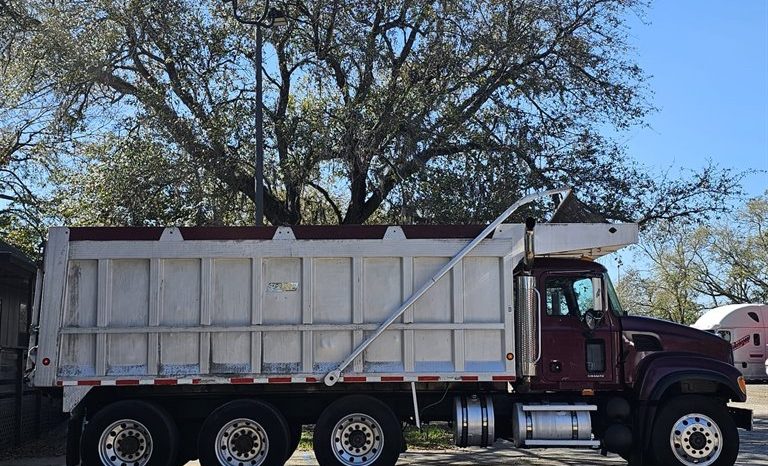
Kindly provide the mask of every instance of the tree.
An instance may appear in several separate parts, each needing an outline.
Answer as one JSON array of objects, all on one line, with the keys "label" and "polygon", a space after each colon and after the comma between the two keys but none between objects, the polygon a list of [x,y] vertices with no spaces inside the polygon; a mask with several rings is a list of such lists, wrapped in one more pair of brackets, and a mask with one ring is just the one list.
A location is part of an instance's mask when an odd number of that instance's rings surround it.
[{"label": "tree", "polygon": [[[623,17],[644,7],[640,0],[487,0],[467,1],[402,0],[398,2],[322,0],[287,4],[291,25],[266,35],[273,46],[266,61],[267,165],[264,193],[266,217],[273,225],[311,221],[347,223],[414,221],[486,222],[524,191],[566,184],[580,186],[582,200],[609,219],[648,221],[717,213],[738,185],[738,177],[709,166],[687,178],[659,180],[627,158],[620,144],[602,134],[641,124],[649,109],[644,73],[631,58]],[[220,1],[192,2],[187,0],[55,2],[36,0],[1,0],[0,7],[2,131],[18,131],[26,143],[21,155],[37,152],[58,163],[65,184],[57,198],[71,201],[63,215],[93,210],[72,206],[74,195],[101,186],[99,214],[78,221],[152,223],[172,221],[207,223],[247,221],[237,211],[254,198],[251,115],[254,107],[253,31],[235,22]],[[176,202],[161,196],[175,212],[160,212],[133,201],[134,162],[169,169],[138,184],[147,192],[186,192],[199,176],[208,186]],[[128,138],[132,147],[153,147],[152,156],[118,160]],[[121,183],[93,185],[108,166]]]},{"label": "tree", "polygon": [[636,265],[625,272],[617,285],[617,291],[626,307],[633,313],[653,316],[688,324],[692,323],[704,309],[731,303],[751,303],[768,302],[768,192],[762,196],[750,200],[731,218],[712,224],[662,224],[652,231],[644,232],[641,244],[640,262],[648,262],[648,270],[640,270]]},{"label": "tree", "polygon": [[656,317],[684,324],[691,324],[697,319],[705,305],[696,287],[698,276],[693,265],[699,257],[698,251],[705,246],[707,238],[704,230],[695,226],[664,223],[652,232],[645,232],[640,245],[642,259],[648,262],[648,270],[642,271],[632,266],[623,275],[617,286],[617,292],[621,301],[628,311],[634,314]]},{"label": "tree", "polygon": [[746,204],[733,218],[707,230],[707,242],[704,248],[696,253],[696,260],[694,266],[697,279],[695,287],[697,291],[710,298],[713,304],[717,305],[724,302],[737,303],[768,303],[768,191],[762,196],[749,200]]}]

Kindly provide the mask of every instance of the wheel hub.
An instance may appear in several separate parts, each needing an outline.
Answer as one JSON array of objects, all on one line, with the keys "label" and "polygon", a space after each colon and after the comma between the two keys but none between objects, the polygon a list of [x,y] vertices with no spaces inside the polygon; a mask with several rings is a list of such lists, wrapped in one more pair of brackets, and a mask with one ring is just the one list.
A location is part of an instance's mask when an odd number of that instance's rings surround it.
[{"label": "wheel hub", "polygon": [[349,442],[352,447],[357,449],[362,448],[365,446],[367,438],[365,433],[361,430],[353,430],[349,435]]},{"label": "wheel hub", "polygon": [[265,430],[260,424],[250,419],[241,418],[230,421],[222,427],[216,437],[217,456],[220,463],[225,466],[259,466],[265,461],[269,448],[269,441]]},{"label": "wheel hub", "polygon": [[383,430],[375,419],[365,414],[356,413],[345,417],[337,423],[332,432],[333,437],[331,441],[334,454],[342,464],[347,465],[367,466],[375,462],[381,454],[384,443]]},{"label": "wheel hub", "polygon": [[256,443],[250,433],[245,433],[245,434],[237,436],[232,443],[235,451],[241,454],[245,454],[253,449]]},{"label": "wheel hub", "polygon": [[720,457],[722,445],[722,433],[718,425],[709,417],[701,414],[694,413],[683,416],[673,425],[670,437],[670,444],[676,458],[684,464],[689,465],[707,466],[712,464]]},{"label": "wheel hub", "polygon": [[122,439],[117,441],[117,450],[127,455],[132,455],[136,454],[139,450],[140,445],[138,437],[131,434]]},{"label": "wheel hub", "polygon": [[705,435],[700,432],[695,432],[690,435],[689,442],[692,448],[696,450],[703,450],[707,444],[707,440]]},{"label": "wheel hub", "polygon": [[128,464],[132,466],[145,466],[151,458],[152,450],[152,437],[144,425],[134,420],[125,419],[114,422],[103,431],[98,444],[98,451],[102,463],[107,466],[122,466]]}]

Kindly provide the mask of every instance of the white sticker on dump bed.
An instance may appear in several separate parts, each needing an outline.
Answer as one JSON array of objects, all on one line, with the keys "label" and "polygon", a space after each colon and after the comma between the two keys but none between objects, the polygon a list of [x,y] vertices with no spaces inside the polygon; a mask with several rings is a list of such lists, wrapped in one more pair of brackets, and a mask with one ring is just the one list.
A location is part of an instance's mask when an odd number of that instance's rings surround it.
[{"label": "white sticker on dump bed", "polygon": [[298,282],[271,282],[267,284],[267,292],[292,292],[298,290]]}]

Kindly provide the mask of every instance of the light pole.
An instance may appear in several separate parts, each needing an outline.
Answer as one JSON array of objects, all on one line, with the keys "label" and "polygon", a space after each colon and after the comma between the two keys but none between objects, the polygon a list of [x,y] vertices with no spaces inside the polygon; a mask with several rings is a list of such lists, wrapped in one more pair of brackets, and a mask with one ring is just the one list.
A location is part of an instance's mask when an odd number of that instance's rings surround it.
[{"label": "light pole", "polygon": [[287,24],[286,16],[283,11],[270,6],[269,0],[264,0],[263,13],[256,17],[243,17],[238,10],[238,0],[224,0],[225,3],[233,3],[233,14],[236,20],[244,24],[254,25],[256,30],[256,51],[255,55],[256,65],[256,97],[257,105],[255,118],[256,122],[256,160],[254,177],[255,201],[255,224],[259,226],[263,225],[264,214],[263,179],[264,146],[263,121],[263,87],[262,64],[262,51],[263,45],[262,28],[268,28]]}]

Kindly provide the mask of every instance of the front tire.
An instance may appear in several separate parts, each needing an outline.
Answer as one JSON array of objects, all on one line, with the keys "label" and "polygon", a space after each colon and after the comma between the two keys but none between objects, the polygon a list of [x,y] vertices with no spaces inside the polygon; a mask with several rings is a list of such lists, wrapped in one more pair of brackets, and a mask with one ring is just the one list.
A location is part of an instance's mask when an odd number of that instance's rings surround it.
[{"label": "front tire", "polygon": [[663,405],[658,412],[652,435],[653,452],[659,464],[677,466],[731,466],[735,463],[739,449],[739,438],[737,428],[724,403],[714,398],[697,395],[685,395],[673,398]]},{"label": "front tire", "polygon": [[174,466],[177,458],[179,434],[176,425],[166,411],[154,404],[137,400],[118,401],[102,408],[86,423],[81,442],[81,457],[85,466],[122,466],[128,464],[132,466]]},{"label": "front tire", "polygon": [[402,449],[402,435],[399,422],[389,407],[379,400],[368,396],[354,395],[339,399],[325,409],[316,423],[313,441],[315,455],[320,466],[394,466]]}]

